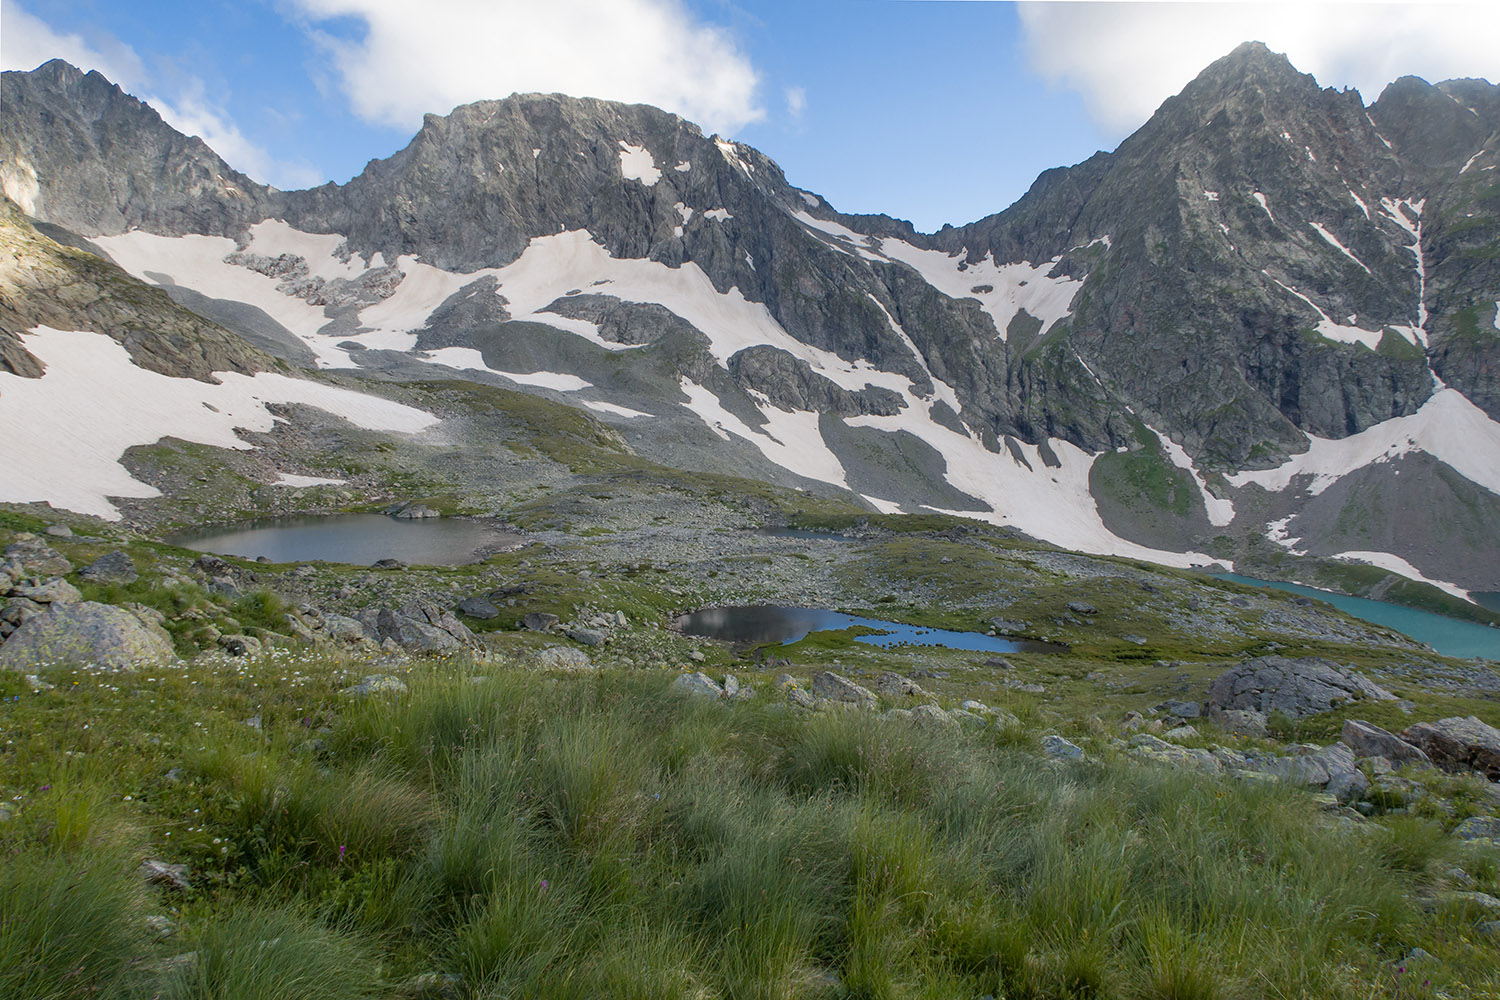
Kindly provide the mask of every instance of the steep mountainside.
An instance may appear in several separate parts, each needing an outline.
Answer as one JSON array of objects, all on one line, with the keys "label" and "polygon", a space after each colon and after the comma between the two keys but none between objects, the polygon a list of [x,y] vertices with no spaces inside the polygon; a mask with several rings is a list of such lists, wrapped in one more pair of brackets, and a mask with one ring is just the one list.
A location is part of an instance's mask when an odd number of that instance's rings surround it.
[{"label": "steep mountainside", "polygon": [[[889,217],[841,215],[817,195],[793,187],[766,156],[650,107],[524,94],[429,116],[409,146],[345,184],[287,193],[257,187],[103,79],[53,62],[30,74],[5,73],[0,178],[29,215],[85,236],[132,274],[285,358],[409,378],[445,371],[558,396],[614,422],[638,452],[676,465],[743,472],[778,482],[850,490],[878,509],[962,511],[1070,546],[1183,563],[1238,556],[1265,564],[1291,552],[1357,558],[1479,590],[1500,590],[1500,532],[1462,538],[1396,530],[1414,508],[1438,523],[1484,524],[1500,512],[1500,242],[1500,89],[1481,81],[1398,81],[1369,109],[1356,93],[1325,90],[1262,45],[1247,44],[1209,68],[1115,151],[1042,175],[1023,199],[998,215],[926,236]],[[1328,490],[1347,476],[1359,489]]]}]

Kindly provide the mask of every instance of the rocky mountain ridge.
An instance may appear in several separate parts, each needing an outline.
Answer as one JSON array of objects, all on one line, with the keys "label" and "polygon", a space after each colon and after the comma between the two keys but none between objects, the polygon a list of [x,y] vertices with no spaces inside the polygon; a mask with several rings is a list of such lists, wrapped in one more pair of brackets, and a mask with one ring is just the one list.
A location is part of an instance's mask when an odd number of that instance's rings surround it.
[{"label": "rocky mountain ridge", "polygon": [[[1397,81],[1368,109],[1356,93],[1325,90],[1262,46],[1246,45],[1214,64],[1116,150],[1044,174],[1019,202],[995,216],[928,235],[889,217],[841,215],[817,195],[793,187],[769,158],[652,108],[534,94],[481,102],[429,117],[410,145],[344,184],[286,193],[256,186],[98,76],[52,62],[31,74],[6,73],[0,180],[27,213],[86,236],[127,270],[232,329],[251,326],[288,359],[414,378],[435,363],[473,378],[559,395],[614,422],[641,453],[685,467],[735,467],[774,481],[851,490],[877,508],[962,510],[1077,548],[1194,561],[1258,550],[1378,557],[1399,571],[1495,590],[1500,538],[1481,526],[1500,513],[1500,400],[1498,389],[1500,89],[1480,81]],[[1391,528],[1419,495],[1433,518],[1478,523],[1479,538],[1405,540]],[[1358,494],[1331,511],[1331,484],[1359,479]]]}]

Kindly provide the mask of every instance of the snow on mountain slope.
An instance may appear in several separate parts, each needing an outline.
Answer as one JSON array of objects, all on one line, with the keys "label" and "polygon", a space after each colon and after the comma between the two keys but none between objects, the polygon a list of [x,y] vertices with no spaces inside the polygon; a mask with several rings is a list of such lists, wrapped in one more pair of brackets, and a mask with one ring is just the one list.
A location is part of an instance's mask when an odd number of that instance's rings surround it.
[{"label": "snow on mountain slope", "polygon": [[1309,450],[1272,469],[1239,472],[1226,477],[1233,486],[1257,485],[1274,492],[1283,491],[1306,476],[1305,493],[1318,495],[1339,479],[1360,468],[1420,450],[1451,466],[1467,479],[1495,493],[1500,493],[1500,425],[1453,388],[1440,388],[1414,415],[1394,418],[1349,437],[1333,440],[1309,436]]},{"label": "snow on mountain slope", "polygon": [[167,436],[223,448],[246,450],[252,448],[235,431],[268,432],[278,419],[266,405],[293,403],[317,407],[367,429],[412,435],[437,425],[438,418],[424,411],[373,396],[274,373],[217,373],[220,385],[156,374],[136,366],[122,346],[102,334],[41,328],[24,335],[25,347],[46,365],[45,375],[34,380],[0,372],[0,422],[9,432],[0,438],[0,501],[42,502],[115,521],[122,516],[109,498],[160,496],[158,489],[134,479],[119,461],[127,448],[153,443]]}]

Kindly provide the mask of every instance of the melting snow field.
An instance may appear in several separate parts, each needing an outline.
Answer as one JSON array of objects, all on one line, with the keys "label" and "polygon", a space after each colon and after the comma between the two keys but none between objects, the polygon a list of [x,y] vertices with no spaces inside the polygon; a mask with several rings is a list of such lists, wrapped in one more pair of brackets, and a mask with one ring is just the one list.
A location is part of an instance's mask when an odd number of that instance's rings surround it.
[{"label": "melting snow field", "polygon": [[548,372],[514,373],[492,368],[485,364],[481,352],[473,348],[449,347],[430,351],[423,360],[459,370],[472,370],[496,374],[517,383],[566,392],[570,392],[592,387],[591,383],[573,374]]},{"label": "melting snow field", "polygon": [[1494,493],[1500,493],[1500,425],[1455,389],[1441,388],[1413,415],[1391,419],[1346,438],[1335,440],[1309,436],[1310,449],[1274,469],[1242,472],[1225,477],[1236,488],[1254,483],[1277,493],[1288,488],[1300,476],[1312,477],[1305,488],[1308,495],[1318,495],[1342,477],[1358,469],[1420,450],[1456,469],[1462,476]]},{"label": "melting snow field", "polygon": [[1463,600],[1469,600],[1469,592],[1455,584],[1430,578],[1424,575],[1407,560],[1389,553],[1362,551],[1350,551],[1337,554],[1332,557],[1341,560],[1366,563],[1417,581],[1429,584]]},{"label": "melting snow field", "polygon": [[40,502],[116,521],[122,516],[108,498],[160,496],[158,489],[133,478],[119,461],[128,447],[151,444],[167,436],[218,447],[249,451],[250,447],[234,431],[269,432],[277,419],[266,406],[270,403],[301,403],[317,407],[367,429],[411,434],[437,425],[438,418],[422,410],[353,391],[272,373],[219,373],[220,385],[166,376],[137,367],[124,348],[103,334],[41,328],[25,336],[25,347],[47,367],[44,376],[34,380],[0,372],[0,424],[10,432],[0,437],[0,501]]},{"label": "melting snow field", "polygon": [[347,481],[342,479],[327,478],[281,473],[272,485],[300,488],[319,486],[330,486],[345,485]]}]

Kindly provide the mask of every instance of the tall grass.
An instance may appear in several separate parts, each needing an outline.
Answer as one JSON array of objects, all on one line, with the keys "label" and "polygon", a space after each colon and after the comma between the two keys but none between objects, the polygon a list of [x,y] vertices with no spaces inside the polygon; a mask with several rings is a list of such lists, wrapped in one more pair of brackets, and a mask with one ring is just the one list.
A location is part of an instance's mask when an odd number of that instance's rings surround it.
[{"label": "tall grass", "polygon": [[[471,997],[765,998],[1111,997],[1206,1000],[1276,997],[1362,998],[1395,990],[1394,964],[1418,945],[1437,955],[1430,977],[1452,996],[1482,996],[1500,981],[1458,914],[1427,914],[1416,900],[1439,887],[1449,844],[1428,821],[1403,816],[1355,827],[1329,821],[1300,791],[1146,767],[1122,757],[1067,764],[1041,760],[1014,731],[941,732],[853,713],[801,717],[771,704],[725,705],[674,697],[663,676],[606,674],[556,681],[504,670],[482,681],[450,668],[412,677],[410,696],[342,704],[322,752],[297,752],[306,730],[201,729],[206,747],[182,762],[188,781],[160,793],[211,848],[192,855],[200,887],[184,906],[182,940],[152,947],[139,922],[154,903],[126,861],[95,861],[87,850],[110,825],[110,807],[86,796],[51,814],[35,809],[25,836],[1,840],[8,862],[0,878],[6,925],[0,961],[1,996],[127,995],[133,977],[158,994],[183,997],[376,996],[420,972],[456,974]],[[160,959],[188,949],[199,958],[170,969]]]}]

